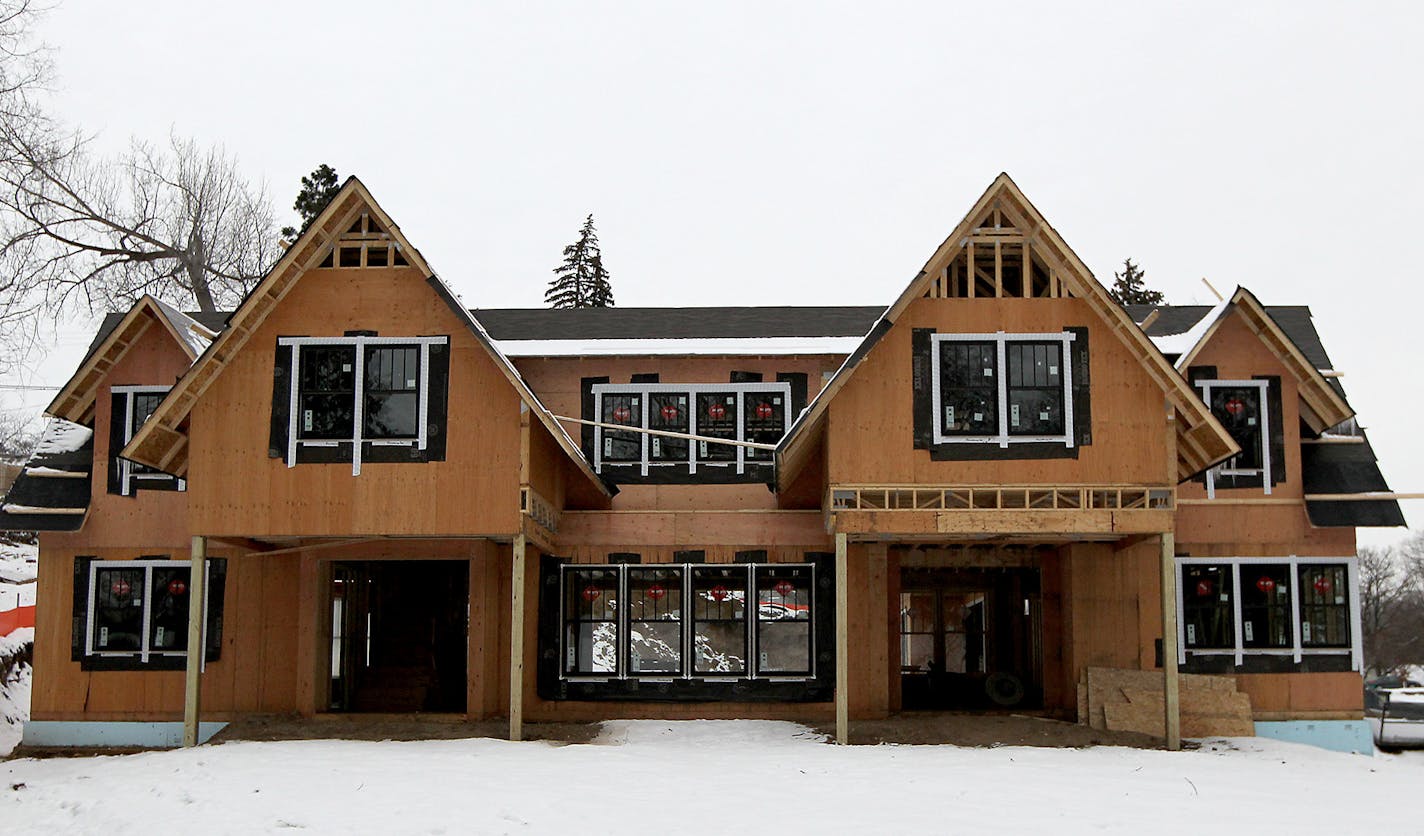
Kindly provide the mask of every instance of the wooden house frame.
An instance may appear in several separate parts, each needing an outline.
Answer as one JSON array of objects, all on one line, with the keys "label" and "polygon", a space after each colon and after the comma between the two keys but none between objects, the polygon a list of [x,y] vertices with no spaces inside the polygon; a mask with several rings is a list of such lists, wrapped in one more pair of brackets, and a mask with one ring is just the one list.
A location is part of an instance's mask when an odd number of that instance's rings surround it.
[{"label": "wooden house frame", "polygon": [[[1354,525],[1401,522],[1366,441],[1340,443],[1352,415],[1306,314],[1264,306],[1244,289],[1219,309],[1123,310],[1009,177],[1000,174],[887,308],[468,310],[359,181],[352,177],[235,310],[218,321],[193,319],[149,298],[106,320],[93,350],[50,407],[56,440],[32,461],[4,505],[7,527],[51,519],[42,540],[32,744],[89,739],[199,742],[216,724],[268,713],[414,712],[507,719],[514,740],[525,723],[616,717],[773,717],[834,722],[843,742],[853,721],[927,708],[1002,706],[1095,723],[1103,671],[1149,676],[1162,696],[1154,730],[1173,746],[1196,710],[1176,670],[1230,677],[1261,734],[1278,724],[1360,721]],[[1294,597],[1249,598],[1244,583],[1256,574]],[[1222,467],[1261,451],[1254,487]]]}]

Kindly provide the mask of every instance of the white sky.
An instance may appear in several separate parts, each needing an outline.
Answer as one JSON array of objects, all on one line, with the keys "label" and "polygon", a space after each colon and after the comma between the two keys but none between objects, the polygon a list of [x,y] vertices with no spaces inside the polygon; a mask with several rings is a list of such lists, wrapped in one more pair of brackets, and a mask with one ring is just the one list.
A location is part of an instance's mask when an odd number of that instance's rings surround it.
[{"label": "white sky", "polygon": [[[59,68],[58,111],[116,149],[133,136],[162,140],[170,129],[225,145],[286,211],[302,176],[323,161],[360,177],[469,306],[539,306],[551,270],[587,212],[594,212],[619,305],[884,304],[891,301],[996,174],[1007,170],[1105,284],[1130,255],[1173,303],[1212,302],[1203,275],[1223,291],[1243,283],[1268,304],[1308,304],[1396,491],[1424,490],[1424,443],[1413,429],[1424,403],[1411,362],[1424,294],[1409,247],[1422,222],[1424,10],[1406,3],[960,4],[934,3],[478,3],[215,3],[62,1],[41,27]],[[36,380],[57,384],[67,377],[87,336],[69,328]],[[1366,543],[1397,539],[1402,531],[1361,532]],[[1424,502],[1404,505],[1411,520],[1424,520]]]}]

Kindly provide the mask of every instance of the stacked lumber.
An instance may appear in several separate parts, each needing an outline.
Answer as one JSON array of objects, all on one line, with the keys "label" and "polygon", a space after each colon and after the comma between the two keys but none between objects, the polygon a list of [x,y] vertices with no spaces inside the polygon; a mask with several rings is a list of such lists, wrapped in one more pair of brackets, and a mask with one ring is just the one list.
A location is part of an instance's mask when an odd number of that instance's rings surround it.
[{"label": "stacked lumber", "polygon": [[[1086,669],[1078,688],[1078,721],[1097,729],[1136,732],[1164,738],[1164,680],[1162,672],[1092,667]],[[1249,695],[1237,691],[1234,677],[1179,674],[1181,733],[1183,737],[1238,736],[1255,736]]]}]

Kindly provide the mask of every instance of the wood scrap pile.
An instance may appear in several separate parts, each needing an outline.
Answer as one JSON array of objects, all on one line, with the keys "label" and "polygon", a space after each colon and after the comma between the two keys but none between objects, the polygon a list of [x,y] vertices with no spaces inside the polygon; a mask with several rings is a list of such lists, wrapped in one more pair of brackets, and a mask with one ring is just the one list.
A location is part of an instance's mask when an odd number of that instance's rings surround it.
[{"label": "wood scrap pile", "polygon": [[[1143,733],[1159,737],[1165,737],[1163,675],[1160,671],[1148,671],[1089,667],[1078,685],[1078,721],[1097,729]],[[1254,726],[1249,695],[1237,691],[1234,677],[1179,674],[1181,733],[1183,737],[1236,736],[1254,736]]]}]

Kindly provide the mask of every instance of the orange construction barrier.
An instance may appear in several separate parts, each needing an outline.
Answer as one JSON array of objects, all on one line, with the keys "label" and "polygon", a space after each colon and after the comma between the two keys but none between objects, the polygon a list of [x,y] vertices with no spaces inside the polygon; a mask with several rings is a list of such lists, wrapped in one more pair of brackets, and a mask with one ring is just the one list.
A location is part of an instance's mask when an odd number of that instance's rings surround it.
[{"label": "orange construction barrier", "polygon": [[35,606],[22,606],[8,611],[0,612],[0,636],[5,636],[18,629],[28,627],[34,628],[35,624]]}]

